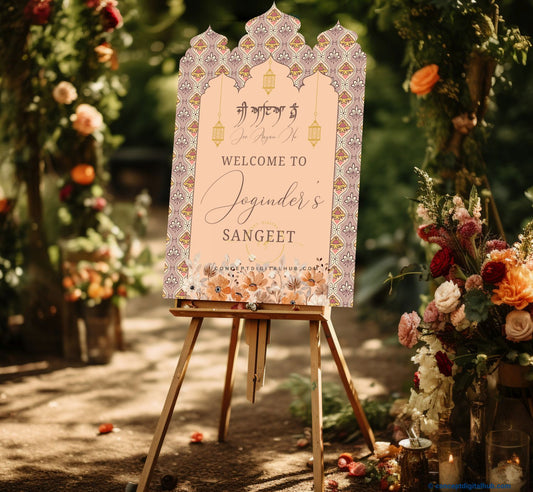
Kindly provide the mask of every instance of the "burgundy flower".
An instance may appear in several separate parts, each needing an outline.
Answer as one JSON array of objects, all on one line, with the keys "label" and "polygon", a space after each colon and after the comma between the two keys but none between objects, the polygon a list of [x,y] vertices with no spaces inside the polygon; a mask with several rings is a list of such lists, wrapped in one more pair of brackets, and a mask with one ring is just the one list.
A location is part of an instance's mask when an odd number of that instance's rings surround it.
[{"label": "burgundy flower", "polygon": [[447,354],[439,350],[435,355],[436,360],[438,368],[441,374],[448,377],[452,375],[452,368],[453,364],[448,357]]},{"label": "burgundy flower", "polygon": [[60,201],[64,202],[68,200],[72,194],[74,188],[73,187],[72,183],[68,183],[60,189],[59,193],[59,197]]},{"label": "burgundy flower", "polygon": [[420,382],[420,373],[417,371],[414,373],[413,380],[414,389],[418,391],[419,390]]},{"label": "burgundy flower", "polygon": [[101,13],[102,17],[102,22],[104,29],[109,32],[122,25],[123,20],[120,11],[114,6],[109,4],[103,8]]},{"label": "burgundy flower", "polygon": [[51,4],[51,0],[30,0],[26,5],[24,11],[24,15],[32,24],[39,25],[43,25],[47,23],[51,14],[52,9]]},{"label": "burgundy flower", "polygon": [[418,227],[417,233],[420,238],[426,241],[430,242],[430,238],[437,235],[438,233],[438,229],[435,224],[431,224],[427,225],[422,225]]},{"label": "burgundy flower", "polygon": [[450,272],[450,267],[454,264],[454,260],[453,253],[451,249],[447,247],[443,247],[441,250],[437,251],[432,260],[430,266],[431,275],[435,278],[446,275]]},{"label": "burgundy flower", "polygon": [[491,284],[496,284],[502,281],[505,276],[506,272],[506,267],[504,263],[495,261],[488,261],[482,268],[481,272],[481,276],[484,282]]},{"label": "burgundy flower", "polygon": [[419,226],[417,232],[418,236],[425,241],[436,244],[442,247],[448,246],[450,244],[450,240],[449,235],[446,230],[442,227],[438,227],[434,224],[432,224]]},{"label": "burgundy flower", "polygon": [[465,239],[469,239],[476,235],[479,235],[482,231],[481,223],[477,219],[472,218],[459,226],[458,231],[459,235]]}]

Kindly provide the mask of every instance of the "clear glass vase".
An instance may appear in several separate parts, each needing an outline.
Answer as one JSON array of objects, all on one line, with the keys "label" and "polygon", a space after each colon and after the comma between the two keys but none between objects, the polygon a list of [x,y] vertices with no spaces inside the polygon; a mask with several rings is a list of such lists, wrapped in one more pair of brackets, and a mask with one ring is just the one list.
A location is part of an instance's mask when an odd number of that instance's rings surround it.
[{"label": "clear glass vase", "polygon": [[[530,440],[530,446],[533,440],[533,386],[526,378],[529,368],[520,366],[516,364],[501,363],[498,369],[498,393],[494,415],[492,422],[491,429],[496,431],[500,430],[504,431],[513,430],[521,431],[528,435]],[[530,451],[530,461],[533,456],[533,448]]]}]

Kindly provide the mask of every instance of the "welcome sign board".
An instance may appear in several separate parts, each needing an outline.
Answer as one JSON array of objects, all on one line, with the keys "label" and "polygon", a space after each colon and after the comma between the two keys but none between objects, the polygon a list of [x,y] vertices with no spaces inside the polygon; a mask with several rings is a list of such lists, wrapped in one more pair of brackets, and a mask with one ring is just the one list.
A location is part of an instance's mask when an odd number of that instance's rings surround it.
[{"label": "welcome sign board", "polygon": [[191,40],[191,45],[180,62],[163,297],[277,304],[352,306],[354,276],[366,58],[356,41],[356,35],[338,24],[318,37],[318,44],[310,49],[299,32],[300,22],[273,6],[268,12],[248,22],[245,35],[234,50],[227,49],[227,39],[210,29]]}]

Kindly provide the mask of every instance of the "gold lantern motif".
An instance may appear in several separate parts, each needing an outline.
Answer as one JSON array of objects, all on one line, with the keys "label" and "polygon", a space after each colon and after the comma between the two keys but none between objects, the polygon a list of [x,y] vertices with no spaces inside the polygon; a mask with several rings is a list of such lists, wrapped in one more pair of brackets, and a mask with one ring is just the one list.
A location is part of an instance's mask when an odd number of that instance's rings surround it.
[{"label": "gold lantern motif", "polygon": [[216,124],[214,126],[212,130],[212,141],[216,144],[217,148],[219,145],[224,139],[225,128],[222,124],[220,120],[218,120]]},{"label": "gold lantern motif", "polygon": [[319,85],[319,79],[320,75],[317,72],[317,82],[316,95],[315,106],[314,119],[313,123],[309,126],[308,131],[308,139],[311,144],[315,147],[317,143],[321,140],[321,127],[317,120],[318,93]]},{"label": "gold lantern motif", "polygon": [[268,96],[275,87],[275,81],[276,77],[274,73],[271,69],[271,63],[272,59],[270,57],[269,62],[269,69],[265,73],[263,77],[263,88],[266,92]]},{"label": "gold lantern motif", "polygon": [[[308,133],[308,139],[313,146],[314,147],[321,139],[321,127],[318,123],[316,119],[315,119],[311,125],[309,126]],[[316,117],[316,112],[315,115]]]},{"label": "gold lantern motif", "polygon": [[225,128],[221,121],[221,107],[222,99],[223,79],[224,75],[222,73],[220,76],[221,80],[221,84],[220,97],[219,104],[218,119],[217,123],[213,126],[212,133],[212,141],[216,144],[217,148],[223,140],[224,141],[225,132]]}]

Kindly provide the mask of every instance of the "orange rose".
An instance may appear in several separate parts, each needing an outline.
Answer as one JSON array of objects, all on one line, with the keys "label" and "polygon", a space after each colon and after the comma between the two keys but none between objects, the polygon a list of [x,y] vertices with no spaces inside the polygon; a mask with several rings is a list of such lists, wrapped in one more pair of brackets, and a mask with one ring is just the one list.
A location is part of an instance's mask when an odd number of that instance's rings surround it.
[{"label": "orange rose", "polygon": [[95,177],[95,171],[94,167],[88,164],[79,164],[72,169],[71,168],[70,174],[73,181],[78,184],[83,185],[90,185],[94,181]]},{"label": "orange rose", "polygon": [[492,302],[497,305],[506,304],[514,307],[519,310],[526,308],[531,303],[533,303],[533,271],[529,270],[525,265],[520,265],[513,268],[509,268],[506,275],[497,288],[493,290]]},{"label": "orange rose", "polygon": [[427,94],[431,91],[433,87],[440,79],[438,73],[439,67],[435,64],[430,64],[420,69],[413,74],[410,83],[410,90],[415,94],[419,95],[419,96]]},{"label": "orange rose", "polygon": [[100,285],[95,283],[91,283],[88,287],[87,292],[88,296],[93,299],[102,298],[103,296],[103,289]]}]

